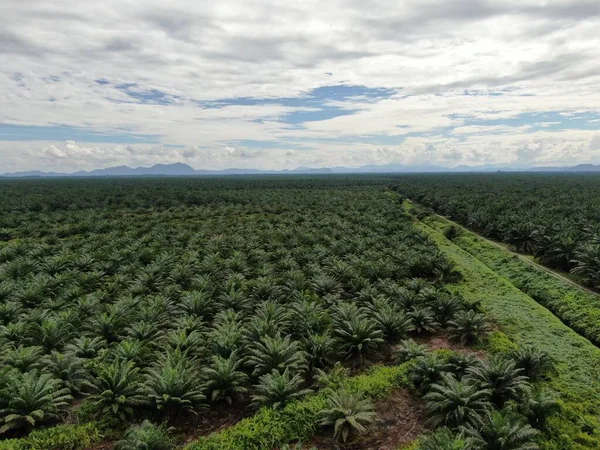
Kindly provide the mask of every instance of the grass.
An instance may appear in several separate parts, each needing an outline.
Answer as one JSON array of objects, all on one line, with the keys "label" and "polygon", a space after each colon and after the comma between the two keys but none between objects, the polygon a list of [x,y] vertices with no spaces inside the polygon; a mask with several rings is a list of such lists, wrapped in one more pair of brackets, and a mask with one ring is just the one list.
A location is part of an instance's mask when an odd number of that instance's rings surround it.
[{"label": "grass", "polygon": [[[533,346],[548,353],[557,364],[557,374],[546,384],[559,395],[564,404],[562,415],[550,421],[548,432],[543,444],[544,449],[582,449],[600,448],[600,368],[600,349],[559,320],[554,314],[476,257],[449,240],[443,234],[442,219],[434,220],[428,218],[428,223],[418,222],[417,227],[428,235],[455,264],[462,277],[461,282],[448,287],[464,295],[467,300],[480,302],[489,318],[518,346]],[[536,272],[528,265],[519,269],[538,283],[544,283],[546,273],[540,270],[540,279],[535,280]],[[507,256],[507,262],[511,262],[518,257]],[[468,239],[463,235],[461,239]]]},{"label": "grass", "polygon": [[[567,325],[597,345],[600,344],[600,296],[564,282],[547,271],[541,268],[527,263],[517,256],[506,251],[465,229],[461,229],[460,233],[451,241],[475,257],[496,273],[506,278],[519,289],[549,309]],[[437,216],[430,216],[423,220],[429,227],[439,232],[443,232],[452,222]]]}]

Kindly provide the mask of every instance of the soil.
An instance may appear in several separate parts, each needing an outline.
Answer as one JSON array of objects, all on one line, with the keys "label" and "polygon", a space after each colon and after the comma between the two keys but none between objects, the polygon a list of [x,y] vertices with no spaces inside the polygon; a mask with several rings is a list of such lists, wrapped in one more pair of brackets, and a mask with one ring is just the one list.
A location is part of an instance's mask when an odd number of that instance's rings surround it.
[{"label": "soil", "polygon": [[332,437],[332,431],[328,430],[327,434],[319,435],[302,447],[308,449],[315,445],[319,450],[339,449],[350,450],[396,450],[400,445],[410,443],[423,432],[423,425],[425,421],[424,405],[421,400],[414,397],[406,390],[397,390],[390,398],[376,402],[376,409],[379,416],[377,423],[371,428],[370,433],[345,446],[339,446]]},{"label": "soil", "polygon": [[430,351],[445,349],[475,356],[480,359],[485,359],[485,352],[481,350],[477,350],[473,348],[464,346],[457,342],[450,340],[447,333],[442,332],[434,335],[418,336],[413,338],[415,342],[426,345]]}]

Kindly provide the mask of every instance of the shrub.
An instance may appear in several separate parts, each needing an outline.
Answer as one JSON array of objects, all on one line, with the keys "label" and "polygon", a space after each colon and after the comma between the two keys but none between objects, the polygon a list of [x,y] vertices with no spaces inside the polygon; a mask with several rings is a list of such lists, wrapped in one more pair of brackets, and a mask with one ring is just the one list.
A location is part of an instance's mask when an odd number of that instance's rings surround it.
[{"label": "shrub", "polygon": [[54,427],[37,430],[32,431],[27,437],[18,439],[12,439],[0,441],[0,450],[85,450],[98,443],[102,439],[102,435],[96,425],[92,423],[88,423],[81,425],[59,425]]},{"label": "shrub", "polygon": [[157,426],[145,420],[141,425],[132,427],[125,433],[124,439],[120,440],[115,446],[115,450],[169,450],[174,448],[174,440],[163,427]]}]

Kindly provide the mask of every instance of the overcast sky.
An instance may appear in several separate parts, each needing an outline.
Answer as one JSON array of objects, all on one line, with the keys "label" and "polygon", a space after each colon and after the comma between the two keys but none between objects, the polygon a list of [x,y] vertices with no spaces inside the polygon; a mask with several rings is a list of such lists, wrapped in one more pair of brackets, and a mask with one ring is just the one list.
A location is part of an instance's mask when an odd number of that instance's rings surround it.
[{"label": "overcast sky", "polygon": [[35,169],[67,171],[121,165],[138,166],[182,161],[196,168],[219,169],[229,167],[273,169],[395,163],[444,165],[509,163],[513,164],[558,165],[600,161],[600,0],[410,0],[379,1],[361,0],[296,1],[254,0],[185,1],[119,0],[1,0],[0,5],[0,172]]}]

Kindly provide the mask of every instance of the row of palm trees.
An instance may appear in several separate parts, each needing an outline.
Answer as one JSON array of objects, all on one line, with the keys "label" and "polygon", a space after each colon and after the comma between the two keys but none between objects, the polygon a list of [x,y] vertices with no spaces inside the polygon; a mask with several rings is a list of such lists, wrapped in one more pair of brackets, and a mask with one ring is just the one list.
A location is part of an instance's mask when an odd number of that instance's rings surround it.
[{"label": "row of palm trees", "polygon": [[597,177],[562,176],[538,175],[523,177],[515,175],[488,175],[484,177],[474,176],[434,176],[395,180],[397,191],[445,216],[493,239],[511,244],[516,251],[534,255],[545,265],[578,274],[591,286],[600,288],[600,234],[597,198],[599,185]]}]

